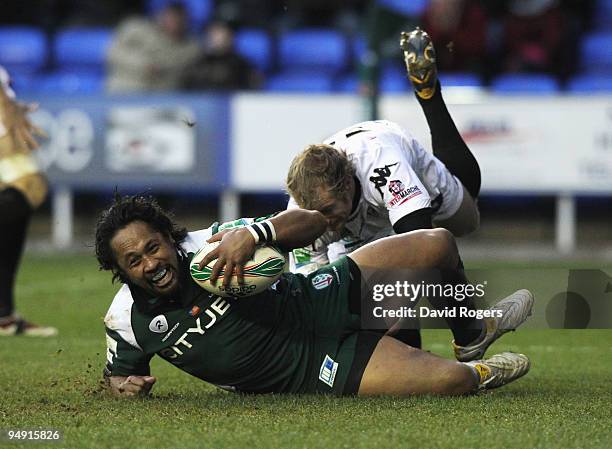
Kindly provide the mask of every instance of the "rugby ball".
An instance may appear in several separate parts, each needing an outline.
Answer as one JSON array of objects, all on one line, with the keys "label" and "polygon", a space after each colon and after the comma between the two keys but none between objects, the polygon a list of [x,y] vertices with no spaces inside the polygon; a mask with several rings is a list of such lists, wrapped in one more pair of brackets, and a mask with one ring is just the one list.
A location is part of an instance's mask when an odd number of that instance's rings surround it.
[{"label": "rugby ball", "polygon": [[225,274],[223,270],[214,286],[209,281],[216,259],[211,262],[200,270],[197,265],[207,254],[218,246],[220,241],[207,244],[196,253],[190,264],[190,272],[193,279],[198,285],[211,293],[226,297],[244,297],[254,295],[263,292],[278,279],[284,270],[286,262],[284,255],[278,250],[271,246],[258,246],[251,260],[247,261],[244,266],[244,283],[239,285],[236,275],[234,274],[227,289],[222,286],[222,281]]}]

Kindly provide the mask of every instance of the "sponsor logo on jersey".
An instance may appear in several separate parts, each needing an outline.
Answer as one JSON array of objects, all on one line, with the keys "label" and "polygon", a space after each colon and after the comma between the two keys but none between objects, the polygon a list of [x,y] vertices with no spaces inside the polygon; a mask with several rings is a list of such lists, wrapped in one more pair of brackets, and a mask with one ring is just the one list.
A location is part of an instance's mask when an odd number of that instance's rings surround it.
[{"label": "sponsor logo on jersey", "polygon": [[320,368],[319,379],[330,387],[333,387],[338,367],[338,363],[333,360],[329,355],[326,355],[324,360]]},{"label": "sponsor logo on jersey", "polygon": [[163,315],[158,315],[150,322],[149,326],[149,330],[156,333],[164,333],[168,331],[168,324],[165,316]]},{"label": "sponsor logo on jersey", "polygon": [[387,179],[391,174],[391,167],[395,166],[399,164],[399,162],[395,162],[397,163],[386,165],[383,167],[376,168],[373,170],[376,176],[372,176],[368,179],[375,185],[373,186],[377,189],[381,196],[381,198],[384,198],[384,193],[382,189],[387,183]]},{"label": "sponsor logo on jersey", "polygon": [[317,275],[312,278],[311,282],[314,288],[318,290],[324,289],[325,288],[329,286],[333,281],[333,276],[330,274],[326,273],[322,273]]},{"label": "sponsor logo on jersey", "polygon": [[391,200],[387,203],[389,207],[392,207],[400,205],[413,198],[422,194],[421,190],[416,185],[406,188],[404,184],[399,180],[393,180],[389,182],[388,191],[393,195]]},{"label": "sponsor logo on jersey", "polygon": [[[194,337],[198,335],[204,335],[208,329],[215,325],[218,321],[230,308],[231,304],[222,298],[217,296],[215,301],[198,316],[195,321],[195,326],[187,329],[176,341],[172,346],[160,350],[158,354],[163,357],[172,360],[183,355],[185,351],[193,348]],[[164,342],[169,335],[164,338]],[[177,326],[175,325],[174,330]]]},{"label": "sponsor logo on jersey", "polygon": [[389,185],[388,190],[394,195],[399,195],[405,188],[403,183],[399,180],[393,180],[389,182]]}]

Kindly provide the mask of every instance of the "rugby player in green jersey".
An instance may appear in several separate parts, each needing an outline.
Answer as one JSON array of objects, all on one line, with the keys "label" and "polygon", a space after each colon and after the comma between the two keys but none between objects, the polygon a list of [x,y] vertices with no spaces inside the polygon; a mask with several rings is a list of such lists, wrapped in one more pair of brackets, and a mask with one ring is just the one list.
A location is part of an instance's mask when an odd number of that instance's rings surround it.
[{"label": "rugby player in green jersey", "polygon": [[[458,361],[445,359],[409,346],[383,333],[365,330],[362,325],[362,274],[383,273],[392,270],[439,270],[444,284],[457,285],[466,281],[458,267],[459,258],[453,236],[445,229],[421,230],[380,239],[308,275],[286,273],[264,293],[245,298],[222,298],[205,291],[192,281],[189,272],[189,262],[195,252],[208,241],[222,241],[203,261],[203,265],[216,258],[213,277],[225,270],[224,284],[234,270],[240,277],[243,264],[255,253],[258,235],[287,251],[312,242],[326,230],[328,222],[320,212],[298,209],[286,211],[262,220],[243,219],[193,232],[177,226],[152,198],[139,196],[116,196],[114,204],[99,217],[96,230],[96,253],[101,269],[110,270],[114,279],[123,283],[106,315],[107,361],[104,374],[111,391],[122,396],[147,394],[157,379],[150,374],[149,361],[156,355],[198,378],[223,388],[246,393],[318,393],[340,395],[407,395],[426,394],[459,395],[502,386],[526,374],[529,368],[529,359],[522,354],[504,353],[483,359],[486,348],[504,333],[519,326],[531,312],[533,297],[524,289],[492,306],[493,318],[446,318],[456,340],[455,354]],[[453,299],[428,298],[435,309],[474,308],[469,299],[459,303]]]}]

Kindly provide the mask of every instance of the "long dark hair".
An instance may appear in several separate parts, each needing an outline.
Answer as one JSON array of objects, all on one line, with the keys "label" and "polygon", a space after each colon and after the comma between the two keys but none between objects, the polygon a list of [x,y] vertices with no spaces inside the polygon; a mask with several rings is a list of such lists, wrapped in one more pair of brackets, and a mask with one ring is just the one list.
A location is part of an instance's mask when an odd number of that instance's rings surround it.
[{"label": "long dark hair", "polygon": [[187,236],[187,229],[179,226],[174,222],[171,214],[163,210],[152,196],[137,195],[131,196],[122,196],[116,192],[113,204],[109,208],[102,212],[96,224],[95,239],[95,250],[100,270],[110,270],[113,274],[113,282],[119,280],[124,283],[128,281],[120,270],[110,243],[117,232],[133,222],[140,221],[147,223],[151,228],[160,233],[170,237],[177,247],[177,251],[181,251],[179,246]]}]

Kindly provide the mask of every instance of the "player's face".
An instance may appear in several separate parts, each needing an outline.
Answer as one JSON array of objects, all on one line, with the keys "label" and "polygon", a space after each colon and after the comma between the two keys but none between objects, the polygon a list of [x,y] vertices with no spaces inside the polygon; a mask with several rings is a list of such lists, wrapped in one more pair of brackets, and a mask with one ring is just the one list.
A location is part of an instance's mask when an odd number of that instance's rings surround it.
[{"label": "player's face", "polygon": [[316,209],[324,215],[327,220],[328,225],[327,230],[332,231],[340,231],[346,223],[352,211],[353,198],[355,189],[354,180],[351,179],[348,189],[341,195],[335,194],[324,188],[319,188],[318,193],[318,206]]},{"label": "player's face", "polygon": [[179,285],[179,268],[177,251],[170,238],[152,229],[147,223],[140,221],[135,221],[118,231],[110,242],[115,258],[120,269],[132,283],[144,289],[153,296],[166,296],[176,292]]}]

